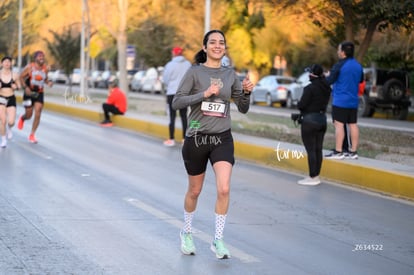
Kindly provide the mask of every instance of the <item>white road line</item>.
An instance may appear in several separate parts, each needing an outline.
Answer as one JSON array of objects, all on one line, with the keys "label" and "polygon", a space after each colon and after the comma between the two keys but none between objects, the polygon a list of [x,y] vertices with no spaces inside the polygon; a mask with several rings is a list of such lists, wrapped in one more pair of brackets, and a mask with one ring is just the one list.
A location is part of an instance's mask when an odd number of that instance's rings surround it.
[{"label": "white road line", "polygon": [[39,145],[34,144],[25,143],[27,144],[17,143],[15,143],[17,144],[33,154],[45,159],[52,159],[52,156],[49,155],[42,152],[37,149],[34,148]]},{"label": "white road line", "polygon": [[[179,229],[181,229],[183,224],[181,220],[176,219],[176,218],[165,213],[137,199],[131,198],[125,198],[125,201],[138,208],[160,219],[161,219]],[[232,256],[240,259],[241,261],[246,263],[261,262],[258,258],[248,254],[247,253],[228,244],[226,244],[230,251]],[[205,233],[200,230],[194,229],[194,234],[193,236],[203,241],[208,244],[210,244],[213,238],[213,237]]]}]

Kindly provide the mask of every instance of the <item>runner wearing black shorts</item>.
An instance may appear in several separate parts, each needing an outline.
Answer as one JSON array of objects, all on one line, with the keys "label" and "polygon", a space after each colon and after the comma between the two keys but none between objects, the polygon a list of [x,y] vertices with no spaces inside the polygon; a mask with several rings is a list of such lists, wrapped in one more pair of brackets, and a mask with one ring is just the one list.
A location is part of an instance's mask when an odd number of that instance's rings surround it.
[{"label": "runner wearing black shorts", "polygon": [[195,65],[189,68],[180,83],[172,103],[173,110],[177,110],[190,107],[189,122],[183,147],[182,154],[188,177],[188,187],[184,201],[184,225],[180,233],[182,254],[191,255],[195,254],[195,248],[192,236],[192,221],[203,185],[208,161],[212,164],[216,180],[217,197],[215,205],[215,228],[214,239],[210,247],[215,254],[217,258],[224,259],[230,258],[230,253],[223,240],[223,233],[229,204],[230,184],[232,170],[234,163],[234,146],[231,132],[230,103],[234,101],[240,113],[245,113],[249,110],[250,94],[254,86],[247,77],[241,83],[233,68],[223,67],[221,61],[226,52],[226,43],[223,32],[217,30],[213,30],[206,33],[203,40],[203,48],[195,56]]},{"label": "runner wearing black shorts", "polygon": [[197,134],[191,137],[186,137],[182,150],[182,154],[186,170],[189,175],[198,175],[203,173],[206,171],[208,160],[213,165],[219,161],[226,161],[233,165],[235,164],[234,153],[234,145],[231,130],[228,130],[222,133],[213,135],[209,134]]},{"label": "runner wearing black shorts", "polygon": [[31,119],[34,111],[34,118],[31,131],[29,136],[29,140],[32,144],[38,142],[35,136],[35,133],[40,123],[40,119],[43,108],[44,100],[44,88],[47,84],[50,88],[54,83],[47,78],[48,70],[45,61],[45,57],[43,51],[36,51],[34,54],[34,61],[26,66],[20,76],[20,82],[22,83],[24,90],[23,101],[23,105],[25,108],[25,113],[19,117],[18,125],[17,126],[19,130],[23,129],[25,120]]},{"label": "runner wearing black shorts", "polygon": [[10,56],[6,56],[1,59],[0,82],[0,128],[1,142],[0,147],[5,148],[7,145],[7,140],[13,138],[12,129],[15,123],[16,113],[16,103],[15,90],[20,89],[21,86],[19,76],[17,72],[13,72],[12,67],[12,59]]}]

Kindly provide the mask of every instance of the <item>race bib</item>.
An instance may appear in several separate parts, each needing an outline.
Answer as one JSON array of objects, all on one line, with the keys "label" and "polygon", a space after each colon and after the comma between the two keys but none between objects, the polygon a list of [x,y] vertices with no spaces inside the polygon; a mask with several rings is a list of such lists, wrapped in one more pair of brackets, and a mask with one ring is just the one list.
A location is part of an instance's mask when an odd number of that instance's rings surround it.
[{"label": "race bib", "polygon": [[224,102],[206,101],[202,101],[201,108],[203,115],[209,116],[226,117],[227,111],[227,104]]}]

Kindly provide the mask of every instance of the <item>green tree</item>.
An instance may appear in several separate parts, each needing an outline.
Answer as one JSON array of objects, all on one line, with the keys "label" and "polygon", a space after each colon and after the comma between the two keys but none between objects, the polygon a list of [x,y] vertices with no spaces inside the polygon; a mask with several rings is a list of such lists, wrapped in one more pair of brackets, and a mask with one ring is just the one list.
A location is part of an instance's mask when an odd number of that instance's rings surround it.
[{"label": "green tree", "polygon": [[356,57],[358,60],[362,61],[372,42],[375,32],[382,32],[388,29],[400,32],[404,29],[409,31],[414,28],[414,1],[410,0],[363,0],[359,1],[349,0],[320,1],[298,0],[285,0],[283,1],[270,1],[284,4],[279,8],[293,8],[295,12],[306,13],[320,29],[329,39],[332,45],[336,47],[341,41],[346,40],[354,42],[359,46]]},{"label": "green tree", "polygon": [[131,36],[131,42],[135,44],[137,48],[137,52],[140,58],[144,59],[147,66],[154,67],[160,66],[166,64],[171,58],[171,50],[175,40],[176,31],[174,27],[166,25],[159,23],[156,18],[150,18],[142,23],[139,27]]},{"label": "green tree", "polygon": [[[330,1],[312,0],[211,0],[211,29],[220,29],[225,32],[228,44],[228,54],[238,69],[257,70],[261,73],[267,73],[271,70],[275,55],[286,57],[288,67],[287,72],[296,75],[312,62],[317,62],[329,67],[336,59],[335,51],[331,49],[344,39],[353,40],[357,45],[357,54],[364,57],[363,62],[379,61],[390,64],[390,60],[386,61],[387,56],[400,60],[402,64],[409,64],[413,59],[409,33],[413,24],[413,0],[334,0]],[[170,59],[170,48],[178,44],[186,49],[184,53],[190,60],[201,47],[201,41],[204,34],[204,4],[193,0],[151,0],[129,1],[129,5],[125,6],[128,1],[102,0],[88,0],[90,11],[91,32],[95,34],[93,38],[94,57],[99,56],[116,64],[125,58],[117,54],[125,48],[125,39],[122,35],[125,25],[121,19],[127,19],[127,42],[137,46],[137,57],[145,62],[145,66],[160,66]],[[24,0],[23,53],[43,48],[45,39],[53,40],[48,29],[58,32],[65,26],[72,24],[80,24],[81,17],[79,1],[51,0]],[[17,34],[17,17],[12,15],[11,10],[17,10],[17,0],[2,0],[0,4],[0,33],[7,33],[7,28],[13,29],[12,34]],[[17,39],[8,39],[13,36],[1,35],[0,46],[6,52],[11,53],[9,45],[17,45]],[[401,43],[391,39],[394,33]],[[364,47],[368,47],[364,55]],[[372,28],[374,35],[370,36]]]},{"label": "green tree", "polygon": [[74,69],[79,65],[80,53],[80,47],[81,37],[79,33],[74,31],[72,27],[67,27],[61,34],[57,32],[49,30],[53,37],[53,41],[45,40],[48,50],[53,57],[57,62],[62,69],[65,75],[68,76],[69,82],[69,86],[70,92],[72,87],[71,79],[71,75]]},{"label": "green tree", "polygon": [[18,25],[17,17],[18,15],[18,4],[16,0],[3,0],[0,4],[0,52],[4,54],[15,56],[17,55],[17,47],[18,31],[17,33]]}]

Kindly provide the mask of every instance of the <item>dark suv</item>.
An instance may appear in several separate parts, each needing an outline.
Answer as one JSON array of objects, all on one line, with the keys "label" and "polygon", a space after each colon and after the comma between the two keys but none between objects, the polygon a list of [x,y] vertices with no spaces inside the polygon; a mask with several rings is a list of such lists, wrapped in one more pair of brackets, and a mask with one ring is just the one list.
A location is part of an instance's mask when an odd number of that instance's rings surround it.
[{"label": "dark suv", "polygon": [[381,69],[370,67],[372,68],[364,68],[364,73],[366,85],[364,94],[360,98],[359,110],[358,111],[360,116],[371,117],[374,113],[376,109],[387,110],[391,110],[393,117],[397,118],[400,120],[406,120],[408,115],[408,109],[411,104],[409,96],[409,80],[408,73],[404,71],[389,69]]}]

